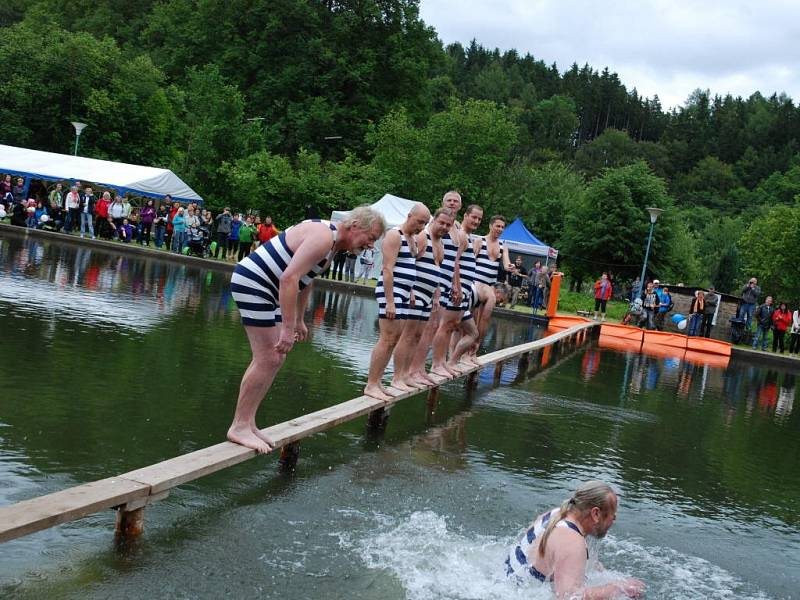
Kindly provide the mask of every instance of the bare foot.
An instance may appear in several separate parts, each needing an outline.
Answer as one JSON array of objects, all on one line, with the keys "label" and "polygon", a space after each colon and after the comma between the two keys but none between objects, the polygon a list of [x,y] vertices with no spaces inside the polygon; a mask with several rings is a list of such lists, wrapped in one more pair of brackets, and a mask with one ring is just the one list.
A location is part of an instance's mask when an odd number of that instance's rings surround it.
[{"label": "bare foot", "polygon": [[470,355],[466,357],[465,357],[464,361],[473,366],[482,366],[482,365],[479,361],[476,355]]},{"label": "bare foot", "polygon": [[252,427],[252,432],[258,437],[266,443],[272,448],[274,448],[275,444],[274,440],[269,437],[255,426]]},{"label": "bare foot", "polygon": [[433,366],[429,374],[433,377],[438,377],[443,380],[447,380],[453,378],[453,374],[444,366]]},{"label": "bare foot", "polygon": [[[390,388],[394,388],[402,391],[403,392],[408,392],[413,391],[418,388],[413,386],[406,383],[405,380],[392,379],[390,384]],[[391,390],[388,391],[391,393]]]},{"label": "bare foot", "polygon": [[417,375],[405,377],[403,381],[406,385],[418,390],[424,389],[428,387],[428,382],[424,381]]},{"label": "bare foot", "polygon": [[401,396],[409,392],[413,391],[417,391],[416,388],[402,389],[398,387],[397,388],[394,384],[390,384],[390,386],[386,388],[386,391],[390,396],[395,397]]},{"label": "bare foot", "polygon": [[232,442],[255,450],[260,454],[268,453],[272,450],[271,446],[254,433],[250,428],[241,429],[231,427],[227,433],[227,439]]},{"label": "bare foot", "polygon": [[436,381],[425,372],[424,371],[420,371],[412,374],[415,379],[422,384],[429,385],[435,385],[439,382]]},{"label": "bare foot", "polygon": [[447,369],[451,371],[455,372],[456,376],[463,375],[466,369],[463,365],[447,362]]},{"label": "bare foot", "polygon": [[429,373],[429,378],[433,381],[435,385],[438,385],[450,379],[450,377],[448,376],[443,376],[433,372]]},{"label": "bare foot", "polygon": [[369,384],[364,388],[364,395],[377,399],[384,401],[392,400],[392,397],[382,385],[378,384],[375,385]]}]

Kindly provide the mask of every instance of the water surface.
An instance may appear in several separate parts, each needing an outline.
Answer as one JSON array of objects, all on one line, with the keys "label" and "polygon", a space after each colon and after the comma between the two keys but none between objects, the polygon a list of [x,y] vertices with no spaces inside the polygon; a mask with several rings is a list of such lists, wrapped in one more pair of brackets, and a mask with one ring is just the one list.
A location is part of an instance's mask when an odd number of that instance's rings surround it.
[{"label": "water surface", "polygon": [[[622,491],[617,525],[597,549],[608,573],[591,572],[593,582],[621,572],[641,577],[649,586],[648,598],[795,598],[800,587],[800,426],[794,410],[795,374],[734,363],[723,369],[590,347],[552,359],[547,368],[522,376],[509,364],[498,382],[487,368],[474,391],[457,382],[446,385],[432,414],[423,395],[394,407],[384,436],[367,436],[363,418],[304,441],[297,474],[279,476],[272,457],[254,460],[175,489],[169,498],[146,510],[146,532],[141,542],[117,548],[112,537],[113,513],[109,511],[0,546],[0,596],[7,598],[413,598],[548,598],[548,591],[537,584],[519,588],[504,579],[502,565],[508,545],[536,514],[558,503],[580,479],[602,477]],[[227,290],[228,274],[2,234],[0,248],[0,504],[7,504],[146,465],[219,442],[230,419],[250,349]],[[376,333],[376,303],[368,298],[317,290],[311,303],[312,340],[292,351],[258,417],[265,426],[360,395]],[[537,334],[524,323],[497,320],[486,347],[515,345]]]}]

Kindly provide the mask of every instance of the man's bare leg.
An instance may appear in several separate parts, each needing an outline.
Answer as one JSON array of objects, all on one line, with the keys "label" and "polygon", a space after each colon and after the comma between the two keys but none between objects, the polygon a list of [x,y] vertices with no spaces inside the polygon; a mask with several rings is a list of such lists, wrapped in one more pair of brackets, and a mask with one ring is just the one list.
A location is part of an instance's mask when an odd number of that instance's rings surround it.
[{"label": "man's bare leg", "polygon": [[431,374],[449,379],[460,373],[450,369],[447,364],[447,353],[450,342],[451,335],[458,325],[462,314],[462,311],[443,310],[442,313],[440,323],[433,340],[433,357],[432,361]]},{"label": "man's bare leg", "polygon": [[459,361],[473,348],[478,336],[478,331],[473,318],[461,322],[462,335],[447,365],[452,368],[458,368],[461,373],[465,372],[471,368],[472,364],[471,362],[464,367],[459,367]]},{"label": "man's bare leg", "polygon": [[365,395],[381,400],[387,401],[392,399],[394,395],[389,392],[382,384],[381,380],[396,345],[401,335],[405,321],[398,319],[379,319],[380,336],[372,352],[367,385],[364,390]]},{"label": "man's bare leg", "polygon": [[483,295],[484,302],[474,312],[475,322],[478,331],[478,335],[471,351],[467,353],[466,358],[471,364],[478,365],[477,357],[477,353],[490,325],[492,313],[496,305],[496,298],[492,289],[487,287]]},{"label": "man's bare leg", "polygon": [[256,412],[272,384],[277,373],[285,359],[285,355],[274,351],[280,336],[281,324],[274,327],[263,327],[245,326],[253,357],[242,378],[235,414],[231,425],[227,433],[227,439],[233,442],[255,450],[260,453],[270,452],[274,442],[258,430],[255,421]]},{"label": "man's bare leg", "polygon": [[411,389],[421,389],[426,387],[427,382],[420,381],[411,371],[412,362],[418,347],[426,322],[415,319],[408,319],[405,325],[394,354],[394,375],[390,386],[401,389],[405,386]]},{"label": "man's bare leg", "polygon": [[431,348],[433,339],[440,322],[441,308],[438,304],[433,306],[430,318],[424,325],[421,336],[411,360],[410,371],[410,375],[418,381],[422,381],[427,384],[434,385],[440,383],[443,379],[439,377],[431,377],[425,370],[425,366],[428,354]]}]

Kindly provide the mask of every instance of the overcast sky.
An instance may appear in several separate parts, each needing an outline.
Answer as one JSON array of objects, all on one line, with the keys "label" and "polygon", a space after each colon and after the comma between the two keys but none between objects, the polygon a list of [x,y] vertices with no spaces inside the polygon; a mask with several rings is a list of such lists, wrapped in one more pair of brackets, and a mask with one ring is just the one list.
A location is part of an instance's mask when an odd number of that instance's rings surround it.
[{"label": "overcast sky", "polygon": [[556,62],[562,74],[575,61],[581,66],[587,62],[598,71],[607,65],[612,72],[617,72],[629,91],[634,88],[647,97],[658,94],[664,108],[683,104],[693,90],[710,88],[712,94],[748,96],[757,90],[768,96],[775,92],[786,92],[797,102],[800,97],[800,0],[593,0],[421,0],[421,16],[426,23],[434,27],[445,44],[459,41],[466,45],[474,38],[484,46],[503,50],[515,48],[522,54],[529,53],[549,64]]}]

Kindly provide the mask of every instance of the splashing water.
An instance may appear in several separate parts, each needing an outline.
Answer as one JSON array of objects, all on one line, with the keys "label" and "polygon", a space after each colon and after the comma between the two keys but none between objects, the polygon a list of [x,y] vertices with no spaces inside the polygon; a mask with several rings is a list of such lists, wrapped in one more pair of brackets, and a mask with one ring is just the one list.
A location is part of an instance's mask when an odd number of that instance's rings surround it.
[{"label": "splashing water", "polygon": [[[368,568],[386,570],[398,579],[410,600],[504,600],[518,598],[538,600],[551,600],[553,596],[550,586],[532,580],[520,583],[506,577],[503,565],[509,548],[516,537],[503,538],[464,533],[448,527],[446,519],[432,511],[421,511],[402,517],[394,518],[383,515],[375,519],[378,531],[358,539],[352,534],[340,534],[340,545],[355,552]],[[622,540],[609,536],[601,543],[603,559],[610,563],[624,565],[627,572],[644,580],[647,585],[647,598],[682,599],[740,599],[769,600],[769,596],[749,586],[732,574],[700,558],[684,555],[671,549],[645,546],[634,540]],[[612,569],[601,570],[591,560],[588,585],[600,585],[628,575]]]}]

